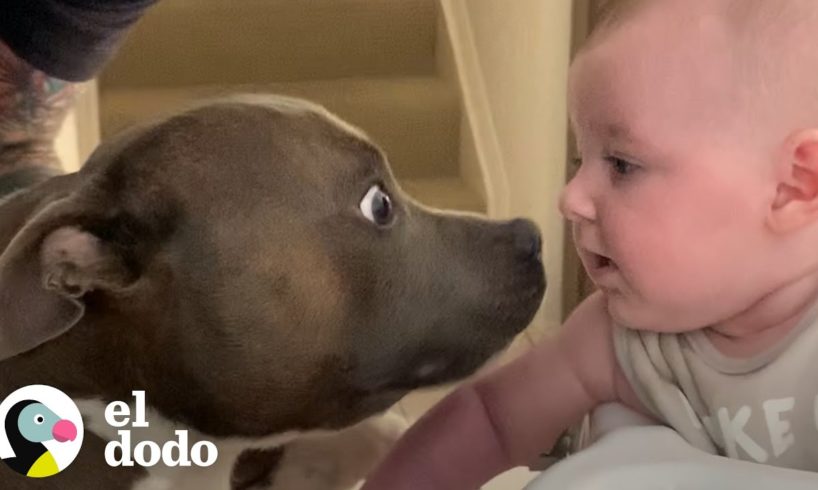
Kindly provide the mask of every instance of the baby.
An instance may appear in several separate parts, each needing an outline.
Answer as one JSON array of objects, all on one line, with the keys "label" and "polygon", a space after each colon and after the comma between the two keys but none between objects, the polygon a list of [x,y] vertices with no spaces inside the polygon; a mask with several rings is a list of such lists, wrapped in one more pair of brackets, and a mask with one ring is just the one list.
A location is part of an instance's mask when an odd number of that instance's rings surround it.
[{"label": "baby", "polygon": [[545,340],[530,353],[485,378],[460,388],[416,423],[370,480],[364,489],[474,489],[506,469],[530,463],[552,446],[562,432],[603,402],[620,402],[677,430],[690,444],[709,452],[771,465],[818,471],[818,195],[818,0],[650,0],[627,2],[608,16],[570,68],[569,108],[583,163],[562,194],[560,209],[573,226],[574,239],[584,266],[599,290],[575,309],[558,336]]}]

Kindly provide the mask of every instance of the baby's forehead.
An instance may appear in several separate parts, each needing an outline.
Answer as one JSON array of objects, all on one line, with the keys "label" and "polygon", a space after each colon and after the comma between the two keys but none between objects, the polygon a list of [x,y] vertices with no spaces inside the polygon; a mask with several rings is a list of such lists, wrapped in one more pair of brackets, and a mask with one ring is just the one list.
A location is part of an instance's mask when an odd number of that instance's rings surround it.
[{"label": "baby's forehead", "polygon": [[[568,106],[572,122],[580,138],[590,137],[594,140],[624,142],[639,148],[672,146],[681,139],[707,142],[712,135],[733,132],[729,126],[735,123],[734,111],[742,92],[736,90],[737,82],[732,68],[730,46],[726,42],[722,26],[715,24],[665,27],[662,22],[646,23],[623,26],[603,41],[580,53],[570,70]],[[691,29],[698,33],[698,37],[691,37]]]},{"label": "baby's forehead", "polygon": [[629,55],[657,47],[653,54],[661,58],[664,53],[678,57],[686,48],[694,47],[698,57],[721,55],[728,66],[742,72],[742,76],[752,77],[771,76],[783,72],[810,71],[800,76],[816,76],[817,71],[811,68],[818,62],[818,51],[813,43],[814,34],[818,29],[818,0],[617,0],[612,3],[623,7],[611,9],[612,13],[602,18],[581,53],[600,47],[627,45],[620,54]]},{"label": "baby's forehead", "polygon": [[[700,3],[699,0],[656,0],[639,2],[647,5],[639,9],[629,9],[630,15],[613,24],[600,26],[592,35],[587,45],[580,53],[602,49],[607,50],[609,56],[614,55],[633,58],[636,53],[648,53],[656,55],[673,53],[677,57],[684,53],[694,52],[699,55],[718,54],[729,50],[734,44],[735,38],[733,34],[735,30],[720,12],[712,6],[720,0],[711,0],[702,4],[708,8],[691,8],[691,3]],[[654,61],[661,61],[664,56],[654,56]]]},{"label": "baby's forehead", "polygon": [[[658,149],[680,148],[694,140],[703,145],[722,146],[753,140],[757,146],[768,149],[780,144],[794,131],[808,127],[818,128],[818,58],[818,50],[811,39],[818,28],[818,0],[787,0],[782,2],[747,0],[742,3],[723,0],[733,8],[716,15],[706,8],[681,10],[655,8],[594,35],[591,42],[578,54],[569,72],[568,109],[578,140],[615,146],[625,132],[604,129],[617,124]],[[656,5],[715,5],[722,0],[644,0]]]},{"label": "baby's forehead", "polygon": [[596,21],[596,31],[611,31],[635,21],[641,24],[648,23],[651,19],[669,26],[680,25],[687,21],[713,20],[724,25],[734,32],[753,31],[765,25],[773,25],[777,22],[786,20],[782,14],[787,13],[803,16],[803,10],[809,10],[814,7],[814,0],[639,0],[601,0],[602,6],[599,10]]},{"label": "baby's forehead", "polygon": [[673,90],[691,98],[691,103],[713,104],[717,101],[726,105],[735,104],[762,112],[764,116],[788,117],[799,118],[798,124],[818,125],[818,69],[818,51],[812,39],[818,28],[818,0],[636,0],[642,7],[630,10],[628,16],[595,32],[572,66],[569,81],[569,92],[577,93],[582,85],[615,92],[614,87],[604,88],[605,83],[625,85],[642,92],[640,100],[656,97],[660,100],[673,96]]},{"label": "baby's forehead", "polygon": [[732,52],[721,31],[715,26],[698,29],[699,35],[692,39],[689,30],[677,27],[666,29],[650,24],[635,24],[610,35],[607,39],[581,52],[574,61],[569,72],[569,104],[573,107],[584,104],[609,105],[619,102],[637,106],[646,103],[664,105],[686,97],[689,104],[713,104],[717,101],[728,101],[734,96],[736,84]]}]

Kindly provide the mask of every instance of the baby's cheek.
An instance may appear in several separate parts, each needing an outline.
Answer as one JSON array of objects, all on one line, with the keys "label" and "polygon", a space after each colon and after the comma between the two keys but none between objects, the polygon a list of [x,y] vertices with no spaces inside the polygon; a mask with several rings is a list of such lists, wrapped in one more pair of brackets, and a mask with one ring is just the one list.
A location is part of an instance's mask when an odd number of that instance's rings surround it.
[{"label": "baby's cheek", "polygon": [[685,251],[677,248],[663,237],[656,237],[652,242],[653,246],[634,249],[634,253],[628,255],[625,261],[621,266],[624,278],[630,291],[630,298],[622,298],[623,306],[626,302],[629,309],[639,322],[662,323],[688,309],[691,304],[696,302],[697,293],[701,288],[702,275],[706,272],[697,264],[687,261]]}]

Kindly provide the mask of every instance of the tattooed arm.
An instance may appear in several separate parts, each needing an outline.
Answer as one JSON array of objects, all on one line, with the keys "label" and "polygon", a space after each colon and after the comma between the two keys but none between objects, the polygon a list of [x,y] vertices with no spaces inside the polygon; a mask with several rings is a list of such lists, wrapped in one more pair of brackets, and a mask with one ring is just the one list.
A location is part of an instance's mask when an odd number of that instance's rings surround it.
[{"label": "tattooed arm", "polygon": [[53,142],[72,103],[77,90],[74,84],[55,79],[34,68],[16,56],[7,45],[0,41],[0,176],[23,168],[38,167],[56,173],[60,167],[60,163],[54,151]]},{"label": "tattooed arm", "polygon": [[113,54],[128,30],[156,0],[0,0],[0,117],[0,195],[60,172],[60,163],[53,149],[53,142],[76,95],[77,86],[61,80],[80,81],[92,78]]}]

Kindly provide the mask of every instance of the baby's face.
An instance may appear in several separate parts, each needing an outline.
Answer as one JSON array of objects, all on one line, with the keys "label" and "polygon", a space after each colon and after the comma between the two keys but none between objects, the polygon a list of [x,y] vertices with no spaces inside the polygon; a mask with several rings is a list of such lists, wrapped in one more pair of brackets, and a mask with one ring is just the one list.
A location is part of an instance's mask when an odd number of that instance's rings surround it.
[{"label": "baby's face", "polygon": [[628,327],[667,331],[681,331],[700,328],[728,318],[758,299],[769,286],[759,278],[763,267],[759,260],[770,247],[770,237],[764,225],[768,202],[773,199],[775,187],[766,144],[746,137],[754,132],[740,109],[741,82],[732,75],[727,39],[720,28],[701,19],[695,22],[647,14],[641,21],[625,25],[579,56],[571,70],[569,89],[570,114],[583,163],[563,193],[560,210],[572,222],[575,241],[587,271],[597,286],[607,293],[611,316]]}]

